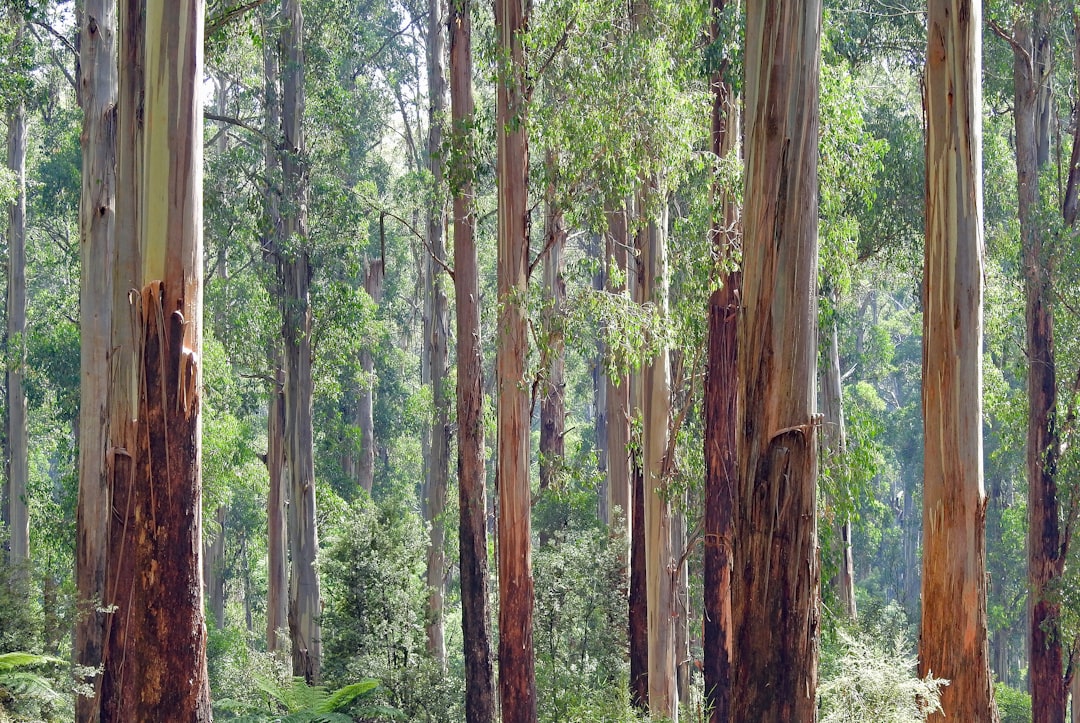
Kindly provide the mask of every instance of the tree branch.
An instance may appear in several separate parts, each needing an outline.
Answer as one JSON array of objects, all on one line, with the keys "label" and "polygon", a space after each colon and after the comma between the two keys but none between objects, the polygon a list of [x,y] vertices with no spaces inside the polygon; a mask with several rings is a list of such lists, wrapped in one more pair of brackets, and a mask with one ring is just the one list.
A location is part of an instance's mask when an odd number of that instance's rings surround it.
[{"label": "tree branch", "polygon": [[208,120],[224,123],[238,127],[248,131],[273,143],[273,139],[269,138],[263,130],[258,128],[243,120],[233,117],[221,115],[209,112],[204,112],[203,117]]},{"label": "tree branch", "polygon": [[210,36],[248,12],[264,4],[268,0],[248,0],[250,1],[233,7],[221,12],[220,14],[206,22],[205,35]]},{"label": "tree branch", "polygon": [[[54,64],[60,70],[76,93],[78,92],[78,85],[77,81],[56,53],[54,47],[50,44],[49,52]],[[38,42],[43,44],[41,38],[35,30],[32,23],[27,26],[31,33]],[[59,36],[70,48],[70,43],[63,36]]]}]

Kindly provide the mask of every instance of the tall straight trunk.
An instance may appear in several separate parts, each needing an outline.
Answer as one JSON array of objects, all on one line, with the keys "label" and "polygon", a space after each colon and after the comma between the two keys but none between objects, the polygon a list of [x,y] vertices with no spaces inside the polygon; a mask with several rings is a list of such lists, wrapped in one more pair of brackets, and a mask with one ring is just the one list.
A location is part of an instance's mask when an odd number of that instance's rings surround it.
[{"label": "tall straight trunk", "polygon": [[[738,384],[736,372],[740,274],[735,265],[735,245],[738,240],[738,209],[727,190],[716,185],[712,190],[715,208],[720,204],[709,230],[720,277],[720,285],[710,296],[708,303],[708,352],[703,405],[704,427],[705,492],[703,572],[703,664],[705,701],[710,723],[725,723],[730,719],[732,636],[731,591],[734,489],[738,472],[736,435]],[[725,58],[712,75],[711,149],[718,160],[735,151],[738,132],[738,113],[733,88],[724,80],[731,63]],[[711,40],[715,43],[722,41],[720,19],[727,5],[726,0],[712,0]]]},{"label": "tall straight trunk", "polygon": [[311,684],[319,682],[322,652],[321,641],[321,594],[317,566],[318,547],[313,439],[312,316],[310,289],[312,274],[307,234],[308,185],[306,147],[303,129],[305,106],[305,56],[303,46],[303,17],[300,0],[281,0],[282,141],[284,150],[281,161],[285,203],[282,209],[282,243],[276,254],[283,296],[281,306],[284,349],[285,457],[290,486],[288,517],[290,562],[289,625],[292,648],[293,673]]},{"label": "tall straight trunk", "polygon": [[[112,536],[110,567],[112,619],[104,661],[102,692],[99,700],[102,720],[211,720],[201,570],[201,463],[202,229],[202,46],[204,7],[200,0],[181,0],[146,5],[144,37],[126,37],[124,43],[144,41],[146,73],[142,172],[118,173],[118,194],[130,191],[122,182],[141,178],[139,235],[117,236],[118,272],[129,274],[131,256],[141,259],[130,300],[134,329],[134,347],[116,349],[115,354],[133,354],[138,391],[123,401],[135,412],[133,446],[113,451],[115,463]],[[138,95],[120,92],[121,105]],[[138,238],[140,251],[125,245]],[[121,118],[129,118],[132,108],[121,110]],[[132,137],[121,127],[122,139]],[[125,22],[124,36],[133,31]]]},{"label": "tall straight trunk", "polygon": [[216,629],[221,631],[225,626],[225,613],[226,589],[224,572],[225,566],[225,527],[227,515],[227,510],[225,506],[218,506],[215,512],[215,526],[214,535],[206,550],[207,558],[205,579],[208,591],[210,612]]},{"label": "tall straight trunk", "polygon": [[[673,648],[678,699],[678,707],[690,706],[691,699],[690,605],[689,594],[689,567],[682,555],[687,548],[688,540],[687,518],[685,512],[681,509],[672,511],[671,542],[672,555],[675,561],[682,560],[673,571],[673,597],[674,601],[672,617],[674,628],[674,644]],[[681,496],[682,508],[686,509],[688,498],[685,492]]]},{"label": "tall straight trunk", "polygon": [[[109,533],[109,481],[106,451],[109,445],[109,392],[113,298],[112,273],[116,195],[116,135],[118,82],[116,60],[117,4],[112,0],[88,0],[80,20],[80,94],[84,115],[81,141],[83,157],[80,208],[80,381],[79,488],[76,521],[76,568],[77,604],[75,626],[75,662],[84,670],[94,670],[93,677],[82,680],[98,690],[97,671],[102,662],[106,620],[104,609]],[[80,695],[76,697],[76,720],[82,723],[97,723],[101,710],[95,697]]]},{"label": "tall straight trunk", "polygon": [[1057,465],[1059,453],[1056,407],[1057,388],[1051,284],[1055,272],[1038,215],[1040,210],[1039,178],[1042,165],[1048,157],[1049,133],[1042,128],[1040,108],[1045,84],[1039,76],[1040,48],[1045,45],[1040,13],[1036,11],[1034,23],[1030,14],[1021,11],[1013,26],[1013,51],[1014,113],[1019,225],[1021,233],[1021,265],[1025,284],[1026,320],[1028,421],[1026,447],[1026,468],[1028,480],[1028,580],[1030,593],[1029,612],[1029,679],[1034,723],[1064,720],[1068,692],[1064,680],[1060,623],[1061,605],[1054,591],[1063,575],[1065,559],[1059,520],[1061,512],[1057,496]]},{"label": "tall straight trunk", "polygon": [[[8,132],[7,157],[9,170],[14,174],[16,194],[8,212],[7,317],[7,462],[9,545],[9,563],[22,567],[29,561],[30,527],[28,500],[28,450],[27,401],[24,383],[26,356],[26,179],[27,131],[25,103],[20,99],[10,106],[7,120]],[[12,47],[14,53],[19,53],[25,31],[21,13],[15,12],[12,17],[14,36]]]},{"label": "tall straight trunk", "polygon": [[457,386],[459,525],[459,541],[465,681],[466,720],[470,723],[491,723],[495,718],[495,687],[492,657],[488,579],[486,484],[483,401],[483,362],[481,344],[478,252],[475,241],[475,211],[473,203],[473,179],[474,155],[472,141],[474,106],[472,90],[471,3],[467,0],[450,2],[449,26],[451,115],[455,166],[451,169],[450,183],[453,199],[456,328],[457,336]]},{"label": "tall straight trunk", "polygon": [[[649,711],[655,717],[678,719],[678,699],[675,664],[674,595],[675,562],[672,547],[672,519],[670,502],[667,498],[668,432],[670,417],[670,371],[667,349],[661,349],[660,353],[644,365],[642,371],[642,452],[643,458],[645,562],[648,629]],[[667,216],[666,200],[661,200],[662,193],[654,179],[642,197],[641,209],[644,213],[651,203],[658,203],[657,217],[649,217],[644,227],[640,249],[639,282],[636,288],[639,303],[653,303],[662,320],[666,316],[668,307],[667,292],[666,234]]]},{"label": "tall straight trunk", "polygon": [[[835,319],[835,310],[840,300],[833,294],[834,317],[828,329],[826,357],[822,361],[822,415],[824,446],[828,457],[825,461],[834,476],[841,480],[846,474],[846,429],[842,403],[842,382],[840,368],[838,326]],[[857,617],[854,584],[853,558],[851,544],[851,519],[845,515],[838,523],[839,538],[836,548],[839,553],[838,572],[835,581],[837,596],[845,616],[854,621]]]},{"label": "tall straight trunk", "polygon": [[[604,361],[606,346],[602,336],[596,339],[596,353],[592,361],[591,374],[593,386],[594,435],[599,481],[597,492],[598,512],[599,518],[609,529],[612,522],[608,473],[608,458],[607,387],[607,376],[604,372]],[[592,286],[594,293],[602,292],[605,287],[606,263],[601,261],[593,275]],[[593,243],[590,252],[602,259],[605,244],[603,237],[594,235],[592,239]]]},{"label": "tall straight trunk", "polygon": [[[607,467],[609,507],[616,528],[612,535],[621,538],[619,557],[625,575],[629,575],[632,508],[632,492],[629,445],[630,429],[629,378],[625,374],[614,379],[604,373],[607,431]],[[629,243],[625,207],[621,204],[609,204],[606,211],[608,229],[604,236],[604,264],[608,271],[604,274],[605,292],[616,295],[627,295],[626,280]]]},{"label": "tall straight trunk", "polygon": [[529,474],[530,414],[526,375],[527,339],[527,304],[529,263],[528,158],[526,63],[523,36],[528,28],[530,0],[495,0],[495,22],[499,63],[496,103],[498,212],[497,266],[499,321],[496,373],[498,408],[497,478],[499,495],[498,552],[499,604],[499,681],[503,720],[507,723],[526,723],[537,720],[533,634],[534,591],[531,564],[531,496]]},{"label": "tall straight trunk", "polygon": [[562,211],[556,197],[556,177],[559,169],[553,148],[545,151],[545,167],[547,174],[547,184],[545,190],[545,256],[543,260],[543,334],[547,347],[544,353],[546,364],[540,408],[539,471],[540,489],[548,489],[554,483],[558,470],[562,467],[564,454],[565,404],[564,398],[565,376],[565,358],[561,316],[565,300],[564,253],[566,230]]},{"label": "tall straight trunk", "polygon": [[[630,523],[631,541],[628,608],[628,634],[631,704],[644,712],[649,707],[649,650],[647,596],[646,592],[645,491],[640,436],[633,443],[634,448],[630,465],[630,475],[632,491],[632,506]],[[630,380],[630,407],[635,418],[641,419],[641,372],[634,372]]]},{"label": "tall straight trunk", "polygon": [[[373,489],[374,481],[376,446],[374,431],[374,357],[370,349],[366,345],[361,354],[361,368],[364,373],[365,385],[360,392],[360,398],[356,408],[357,417],[356,421],[360,435],[360,449],[356,473],[359,486],[370,495]],[[364,288],[374,303],[379,304],[382,298],[383,281],[385,273],[385,254],[378,259],[369,261],[365,275]]]},{"label": "tall straight trunk", "polygon": [[985,561],[985,523],[986,499],[983,483],[982,409],[981,394],[983,263],[981,139],[981,4],[977,1],[931,0],[928,7],[928,42],[924,100],[926,120],[926,229],[923,304],[923,409],[925,446],[924,469],[922,620],[919,649],[919,673],[950,679],[941,696],[943,712],[930,716],[930,721],[997,721],[988,657]]},{"label": "tall straight trunk", "polygon": [[280,348],[271,355],[271,368],[275,370],[276,380],[271,386],[268,413],[267,463],[269,482],[267,501],[267,615],[266,633],[267,649],[271,653],[280,650],[285,641],[279,638],[279,632],[288,628],[288,599],[289,572],[288,565],[287,502],[289,491],[288,477],[285,462],[285,414],[284,381]]},{"label": "tall straight trunk", "polygon": [[449,410],[450,400],[446,388],[448,361],[449,313],[441,266],[445,261],[445,191],[442,143],[442,125],[445,106],[444,38],[442,20],[443,6],[441,0],[429,0],[427,49],[429,105],[427,158],[432,177],[431,194],[428,201],[427,238],[432,257],[427,262],[428,295],[430,306],[426,342],[433,406],[430,454],[428,458],[425,507],[430,525],[430,534],[427,555],[428,615],[427,638],[428,651],[445,669],[446,663],[444,608],[445,586],[445,513],[449,468],[450,434]]},{"label": "tall straight trunk", "polygon": [[[279,339],[269,342],[267,353],[268,366],[273,376],[268,388],[267,443],[266,461],[268,476],[267,515],[267,612],[266,633],[267,651],[274,652],[281,650],[285,642],[278,634],[289,627],[288,613],[289,605],[288,521],[287,512],[290,486],[288,469],[286,465],[286,422],[284,353]],[[282,246],[281,188],[276,184],[281,172],[281,156],[273,139],[280,138],[281,127],[280,66],[276,44],[266,41],[263,45],[264,86],[264,160],[266,184],[263,190],[266,221],[261,240],[264,261],[272,270],[268,284],[271,298],[280,299],[283,294],[276,258],[277,249]],[[261,16],[263,34],[269,36],[271,24],[269,10],[264,10]]]},{"label": "tall straight trunk", "polygon": [[822,9],[820,1],[768,0],[747,6],[745,72],[746,153],[743,228],[742,310],[738,328],[738,376],[741,401],[738,423],[738,484],[735,497],[732,609],[733,615],[732,718],[737,721],[815,721],[819,624],[816,489],[817,212],[818,89]]}]

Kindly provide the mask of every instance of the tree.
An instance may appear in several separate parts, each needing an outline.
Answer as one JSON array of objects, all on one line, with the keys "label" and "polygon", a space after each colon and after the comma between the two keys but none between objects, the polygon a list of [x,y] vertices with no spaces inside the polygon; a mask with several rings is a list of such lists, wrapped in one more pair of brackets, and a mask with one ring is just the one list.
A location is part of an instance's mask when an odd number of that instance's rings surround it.
[{"label": "tree", "polygon": [[742,402],[738,426],[738,484],[736,490],[732,601],[733,614],[732,719],[739,721],[815,720],[816,707],[819,570],[817,555],[815,370],[817,343],[816,323],[818,86],[822,11],[821,2],[797,3],[778,0],[747,6],[745,80],[746,157],[743,226],[742,312],[739,319],[737,372]]},{"label": "tree", "polygon": [[[26,358],[26,179],[27,129],[26,106],[20,91],[9,107],[7,117],[7,162],[15,180],[15,196],[8,213],[7,316],[7,459],[7,520],[10,533],[8,561],[14,565],[25,565],[30,559],[30,526],[28,497],[28,439],[27,400],[24,385]],[[11,48],[13,57],[19,57],[25,42],[24,17],[16,10],[11,17],[13,36]]]},{"label": "tree", "polygon": [[445,589],[445,514],[450,444],[449,425],[449,399],[446,388],[449,348],[449,313],[446,293],[443,287],[442,266],[445,262],[445,191],[442,143],[442,126],[445,109],[444,44],[441,0],[428,0],[427,60],[429,108],[427,157],[431,178],[427,210],[427,236],[428,254],[424,255],[425,293],[424,364],[432,393],[433,410],[430,429],[430,452],[426,457],[425,517],[431,527],[427,563],[427,583],[429,591],[428,651],[445,667],[446,661],[444,621]]},{"label": "tree", "polygon": [[281,245],[274,249],[283,296],[280,303],[284,349],[285,454],[290,490],[288,510],[289,550],[290,554],[289,621],[294,675],[303,676],[310,684],[319,682],[321,657],[321,593],[316,563],[318,551],[314,465],[312,315],[310,291],[312,272],[307,235],[307,213],[309,173],[303,124],[305,107],[305,66],[303,16],[300,0],[282,0],[280,37],[282,90],[281,132],[284,151],[281,160],[283,191]]},{"label": "tree", "polygon": [[1033,14],[1020,9],[1016,14],[1011,36],[995,23],[991,27],[1013,47],[1013,109],[1017,179],[1017,208],[1021,240],[1021,262],[1025,292],[1025,338],[1028,364],[1027,385],[1028,419],[1026,449],[1026,468],[1028,483],[1028,551],[1030,684],[1033,722],[1046,723],[1064,719],[1068,692],[1064,680],[1060,625],[1061,605],[1055,592],[1064,573],[1067,546],[1061,529],[1057,477],[1060,444],[1057,415],[1057,382],[1051,285],[1056,274],[1053,260],[1040,217],[1040,172],[1050,159],[1049,114],[1044,107],[1049,97],[1048,66],[1051,43],[1047,26],[1048,3],[1041,3]]},{"label": "tree", "polygon": [[[708,300],[709,331],[707,364],[703,405],[705,476],[703,616],[703,656],[705,695],[711,723],[729,721],[731,696],[732,616],[731,599],[734,489],[738,472],[736,434],[738,383],[736,375],[740,277],[735,256],[738,237],[738,210],[726,189],[716,182],[713,189],[713,217],[710,232],[719,275],[719,284]],[[711,149],[719,162],[736,152],[737,108],[733,89],[726,76],[731,70],[730,58],[717,59],[712,75]],[[729,7],[724,0],[712,0],[711,47],[715,53],[723,41],[722,24]]]},{"label": "tree", "polygon": [[133,346],[113,347],[117,355],[130,355],[132,375],[116,377],[118,388],[133,380],[136,391],[121,397],[128,413],[115,426],[133,428],[130,447],[113,447],[113,513],[119,517],[111,526],[109,583],[113,586],[106,600],[113,610],[104,657],[102,690],[97,699],[102,720],[211,720],[205,645],[206,633],[202,610],[200,440],[202,309],[202,42],[203,4],[197,0],[181,0],[175,3],[149,2],[145,9],[145,25],[129,22],[142,14],[136,4],[122,6],[121,57],[145,57],[143,163],[124,165],[140,155],[123,146],[139,136],[135,128],[122,125],[136,118],[136,108],[126,105],[140,94],[130,75],[121,81],[121,158],[118,173],[118,197],[133,190],[127,183],[142,181],[137,205],[126,204],[122,212],[138,214],[138,221],[117,215],[126,232],[116,238],[116,283],[135,268],[129,306],[115,309],[113,326],[134,326]]},{"label": "tree", "polygon": [[923,530],[922,624],[919,651],[919,677],[931,674],[951,680],[941,695],[942,710],[930,719],[996,721],[988,659],[984,531],[986,502],[982,474],[982,294],[983,266],[981,147],[981,20],[979,3],[933,0],[929,5],[925,92],[927,193],[923,307],[923,410],[925,439]]},{"label": "tree", "polygon": [[472,91],[471,8],[470,0],[454,0],[450,3],[449,24],[450,70],[453,164],[450,175],[453,209],[457,359],[458,482],[459,494],[459,547],[465,675],[466,719],[469,723],[489,723],[495,719],[495,700],[488,593],[488,568],[482,365],[478,252],[476,247],[473,178],[475,159],[473,145],[474,104]]},{"label": "tree", "polygon": [[529,479],[529,401],[526,374],[527,338],[527,303],[529,264],[528,157],[528,108],[524,35],[528,27],[530,0],[496,0],[495,23],[499,58],[496,103],[498,212],[497,270],[499,315],[496,372],[498,411],[497,473],[499,496],[498,549],[499,613],[499,685],[503,719],[509,723],[527,723],[537,718],[532,623],[534,599],[531,557],[531,495]]},{"label": "tree", "polygon": [[[75,632],[75,660],[78,665],[96,672],[91,685],[97,690],[96,671],[102,662],[106,620],[104,609],[109,535],[109,481],[106,454],[110,428],[101,422],[108,419],[113,307],[112,271],[116,201],[116,137],[117,93],[116,36],[117,26],[116,3],[111,0],[92,0],[85,5],[80,30],[81,99],[83,108],[82,153],[82,187],[80,205],[81,272],[80,277],[80,390],[79,489],[76,522],[76,581],[78,604]],[[101,719],[98,699],[81,695],[75,700],[78,721],[94,723]]]}]

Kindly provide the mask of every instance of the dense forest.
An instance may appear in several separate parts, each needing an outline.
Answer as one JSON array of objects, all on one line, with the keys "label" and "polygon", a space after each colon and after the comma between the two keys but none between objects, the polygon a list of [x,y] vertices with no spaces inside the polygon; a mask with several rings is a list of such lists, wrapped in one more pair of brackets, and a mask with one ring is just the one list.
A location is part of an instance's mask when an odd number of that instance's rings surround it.
[{"label": "dense forest", "polygon": [[8,142],[0,179],[3,239],[0,629],[0,721],[571,721],[1080,723],[1080,583],[1071,538],[1080,516],[1080,11],[1052,0],[493,0],[0,0],[0,108]]}]

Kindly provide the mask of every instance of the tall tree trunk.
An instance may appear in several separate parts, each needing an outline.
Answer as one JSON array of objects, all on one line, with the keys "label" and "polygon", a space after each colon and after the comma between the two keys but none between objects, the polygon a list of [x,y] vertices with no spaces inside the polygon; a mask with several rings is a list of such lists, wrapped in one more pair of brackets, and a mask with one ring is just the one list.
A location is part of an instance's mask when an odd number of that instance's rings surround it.
[{"label": "tall tree trunk", "polygon": [[[828,329],[826,358],[822,360],[822,414],[824,445],[828,458],[824,461],[840,484],[846,484],[847,463],[844,457],[846,453],[846,430],[842,402],[842,384],[840,368],[838,326],[835,319],[840,298],[832,293],[833,318]],[[838,524],[839,540],[837,546],[839,557],[838,571],[835,582],[837,595],[845,616],[854,621],[857,617],[855,597],[853,560],[851,544],[851,519],[845,514]]]},{"label": "tall tree trunk", "polygon": [[316,563],[318,552],[313,440],[312,320],[310,285],[312,276],[307,235],[308,171],[303,124],[305,109],[305,56],[303,46],[303,17],[300,0],[281,0],[282,139],[284,151],[281,162],[285,203],[282,214],[282,245],[276,251],[283,296],[281,307],[285,366],[285,456],[290,486],[289,513],[290,584],[289,593],[289,624],[292,647],[293,673],[312,684],[319,682],[321,659],[321,591]]},{"label": "tall tree trunk", "polygon": [[[644,365],[642,372],[642,443],[643,459],[645,560],[648,621],[649,709],[652,716],[679,719],[674,646],[674,621],[675,609],[674,588],[675,562],[672,549],[672,524],[670,503],[667,498],[668,438],[671,405],[669,359],[667,349],[661,349],[659,354]],[[667,208],[663,193],[654,178],[642,197],[641,211],[645,213],[651,204],[658,204],[657,217],[650,216],[644,226],[639,269],[638,302],[654,304],[662,320],[668,309],[666,247]]]},{"label": "tall tree trunk", "polygon": [[738,486],[736,492],[732,603],[733,611],[732,716],[735,721],[814,721],[816,716],[817,654],[819,628],[816,488],[817,202],[818,89],[822,9],[820,1],[768,0],[747,6],[745,73],[746,144],[742,297],[738,334],[738,376],[742,399],[738,430]]},{"label": "tall tree trunk", "polygon": [[[121,354],[133,352],[139,390],[124,403],[137,399],[134,446],[115,450],[114,500],[111,550],[112,618],[104,661],[101,707],[102,720],[211,720],[201,570],[201,383],[200,354],[202,343],[202,35],[204,8],[200,0],[179,0],[171,3],[149,3],[145,11],[145,36],[125,38],[124,43],[145,41],[146,76],[142,173],[118,173],[120,191],[131,191],[121,182],[142,176],[140,252],[127,246],[136,236],[117,236],[118,271],[127,274],[131,256],[142,257],[131,298],[135,323],[134,347],[116,349]],[[121,91],[121,104],[134,97]],[[133,30],[124,24],[124,36]]]},{"label": "tall tree trunk", "polygon": [[445,563],[445,513],[449,467],[450,430],[449,413],[450,400],[446,388],[448,360],[449,314],[441,266],[445,261],[445,192],[442,141],[442,125],[445,109],[444,34],[441,20],[443,8],[441,0],[429,0],[427,49],[429,105],[427,157],[433,180],[428,201],[427,237],[432,257],[427,260],[428,299],[430,304],[430,313],[425,341],[433,403],[430,454],[428,458],[425,507],[430,525],[430,535],[427,556],[428,613],[427,640],[429,653],[445,668],[446,658],[444,623]]},{"label": "tall tree trunk", "polygon": [[[715,214],[710,231],[721,284],[710,296],[708,303],[709,337],[703,406],[704,426],[705,493],[703,575],[703,664],[705,701],[710,723],[725,723],[730,719],[732,636],[731,591],[734,487],[737,475],[736,423],[738,384],[736,372],[740,274],[736,266],[735,250],[739,233],[738,209],[727,190],[716,184],[713,189]],[[738,113],[733,88],[724,80],[731,63],[725,57],[712,75],[711,148],[717,159],[723,159],[735,150],[738,131]],[[722,41],[720,19],[727,6],[726,0],[712,0],[711,40],[714,44]]]},{"label": "tall tree trunk", "polygon": [[565,301],[564,254],[566,231],[562,210],[556,197],[558,166],[555,151],[549,148],[545,153],[545,166],[547,177],[545,192],[545,256],[543,260],[543,336],[548,347],[542,352],[547,366],[542,372],[546,377],[543,382],[540,410],[539,469],[539,482],[541,490],[550,488],[563,464],[565,417],[564,389],[565,385],[565,359],[561,315]]},{"label": "tall tree trunk", "polygon": [[[630,428],[629,379],[625,374],[613,380],[606,372],[604,376],[607,426],[607,467],[609,508],[614,524],[613,536],[620,538],[619,557],[624,576],[629,576],[632,506],[632,489],[629,446]],[[605,289],[609,294],[626,295],[627,258],[629,245],[625,207],[621,204],[609,204],[606,212],[608,229],[604,236]]]},{"label": "tall tree trunk", "polygon": [[685,707],[690,705],[691,695],[690,609],[689,590],[689,567],[683,555],[687,548],[688,540],[687,518],[685,511],[688,500],[686,492],[681,495],[682,510],[672,510],[671,547],[673,559],[677,561],[681,560],[673,570],[673,596],[674,602],[672,618],[674,626],[674,647],[673,647],[678,699],[678,706]]},{"label": "tall tree trunk", "polygon": [[1059,631],[1060,603],[1053,592],[1063,574],[1065,561],[1059,520],[1060,512],[1057,494],[1057,462],[1059,454],[1056,407],[1056,367],[1053,312],[1050,299],[1054,271],[1050,253],[1044,247],[1043,233],[1038,215],[1040,211],[1039,177],[1042,164],[1048,159],[1049,135],[1042,122],[1041,104],[1046,96],[1038,65],[1047,44],[1038,10],[1033,23],[1031,15],[1021,9],[1013,26],[1013,52],[1014,112],[1018,202],[1023,276],[1025,281],[1028,415],[1026,458],[1028,485],[1028,555],[1030,663],[1029,675],[1034,723],[1064,720],[1068,692],[1064,684],[1061,636]]},{"label": "tall tree trunk", "polygon": [[[628,610],[628,633],[631,704],[642,711],[649,709],[649,657],[648,612],[646,588],[645,501],[645,490],[640,435],[632,443],[634,448],[630,464],[630,475],[632,491],[632,505],[630,525],[631,541]],[[633,417],[641,419],[641,372],[634,372],[630,379],[630,407]]]},{"label": "tall tree trunk", "polygon": [[225,626],[225,613],[226,591],[224,571],[225,571],[225,528],[227,513],[226,506],[218,506],[215,512],[215,533],[205,552],[207,558],[205,579],[208,590],[210,612],[216,629],[221,631]]},{"label": "tall tree trunk", "polygon": [[[608,437],[607,376],[604,372],[604,358],[606,351],[606,346],[602,337],[596,339],[596,353],[592,361],[591,372],[593,387],[594,432],[595,448],[597,456],[597,471],[600,477],[597,493],[599,519],[607,526],[612,525],[608,471]],[[598,293],[604,291],[606,262],[601,261],[593,275],[593,292]],[[591,253],[603,257],[605,243],[602,236],[593,236]]]},{"label": "tall tree trunk", "polygon": [[[360,393],[360,400],[356,407],[357,423],[360,435],[360,447],[357,468],[357,480],[360,487],[370,495],[373,489],[374,481],[376,446],[374,431],[374,357],[370,349],[366,345],[361,354],[361,367],[364,374],[364,386]],[[379,304],[382,298],[383,281],[385,273],[385,253],[377,260],[369,260],[365,274],[364,288],[374,303]]]},{"label": "tall tree trunk", "polygon": [[279,638],[279,632],[288,628],[288,596],[289,574],[288,564],[287,503],[289,488],[287,469],[285,463],[285,426],[284,373],[282,369],[281,350],[276,348],[271,357],[271,369],[275,370],[276,379],[271,386],[268,413],[267,463],[269,482],[267,504],[267,615],[266,633],[267,649],[271,653],[280,650],[285,642]]},{"label": "tall tree trunk", "polygon": [[[16,194],[8,212],[7,317],[7,462],[9,545],[9,563],[24,567],[29,561],[30,527],[28,500],[28,448],[27,401],[24,383],[26,356],[26,179],[27,129],[25,105],[21,98],[10,106],[7,119],[8,133],[7,157],[9,170],[14,174]],[[20,53],[25,31],[21,13],[15,12],[12,17],[14,36],[12,47],[14,55]]]},{"label": "tall tree trunk", "polygon": [[473,201],[474,152],[472,131],[474,112],[472,88],[471,3],[467,0],[450,2],[449,27],[450,61],[450,85],[454,163],[449,180],[453,196],[456,330],[457,334],[457,418],[459,430],[458,453],[459,539],[465,681],[466,719],[469,723],[491,723],[495,718],[495,699],[488,588],[486,484],[483,400],[483,362],[481,344],[478,254],[475,241],[475,217]]},{"label": "tall tree trunk", "polygon": [[950,679],[941,696],[943,712],[931,716],[930,721],[997,721],[988,657],[985,561],[985,498],[983,478],[981,381],[983,266],[981,148],[981,8],[979,2],[931,0],[928,7],[928,42],[925,89],[927,196],[924,284],[923,359],[924,475],[922,617],[919,651],[919,673]]},{"label": "tall tree trunk", "polygon": [[528,159],[525,34],[528,28],[530,0],[495,0],[495,23],[499,63],[496,103],[498,214],[497,262],[499,325],[496,370],[498,409],[497,473],[499,497],[498,552],[499,612],[499,681],[503,720],[507,723],[526,723],[537,720],[533,634],[534,591],[531,564],[531,496],[529,476],[530,415],[526,376],[527,338],[526,333],[529,260]]},{"label": "tall tree trunk", "polygon": [[[108,463],[110,361],[112,346],[113,287],[112,272],[116,194],[117,69],[115,57],[117,24],[116,3],[112,0],[87,0],[80,24],[80,93],[84,116],[82,134],[83,171],[80,204],[80,336],[79,489],[76,519],[76,569],[77,603],[75,626],[75,661],[82,669],[95,671],[85,682],[100,692],[97,671],[102,662],[106,621],[104,610],[110,520]],[[97,698],[81,695],[76,697],[76,720],[82,723],[98,723],[101,710]]]}]

